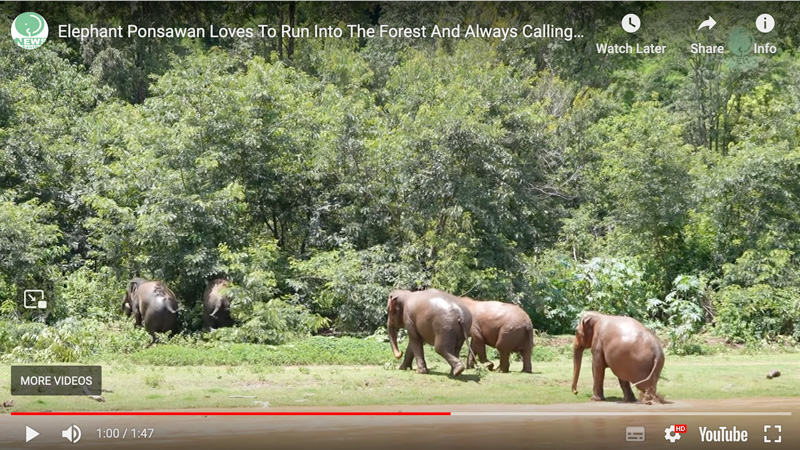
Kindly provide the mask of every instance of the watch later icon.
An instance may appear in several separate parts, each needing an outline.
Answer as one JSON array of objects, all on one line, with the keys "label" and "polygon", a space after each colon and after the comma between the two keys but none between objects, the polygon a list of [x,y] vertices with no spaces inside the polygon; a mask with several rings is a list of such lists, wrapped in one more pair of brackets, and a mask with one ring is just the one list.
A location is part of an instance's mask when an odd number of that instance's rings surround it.
[{"label": "watch later icon", "polygon": [[628,14],[623,17],[623,19],[621,23],[622,27],[626,32],[631,33],[637,32],[641,25],[641,21],[639,17],[635,14]]},{"label": "watch later icon", "polygon": [[28,309],[47,309],[47,303],[44,299],[44,290],[26,290],[23,292],[24,300],[24,307]]}]

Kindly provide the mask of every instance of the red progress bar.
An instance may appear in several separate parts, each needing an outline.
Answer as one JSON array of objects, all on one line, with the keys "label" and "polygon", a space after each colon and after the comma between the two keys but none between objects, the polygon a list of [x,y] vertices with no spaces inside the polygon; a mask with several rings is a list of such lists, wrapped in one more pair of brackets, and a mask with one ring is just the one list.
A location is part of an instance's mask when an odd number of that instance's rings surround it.
[{"label": "red progress bar", "polygon": [[322,412],[324,411],[316,412],[119,412],[12,412],[11,415],[26,416],[135,416],[245,416],[450,416],[451,412]]}]

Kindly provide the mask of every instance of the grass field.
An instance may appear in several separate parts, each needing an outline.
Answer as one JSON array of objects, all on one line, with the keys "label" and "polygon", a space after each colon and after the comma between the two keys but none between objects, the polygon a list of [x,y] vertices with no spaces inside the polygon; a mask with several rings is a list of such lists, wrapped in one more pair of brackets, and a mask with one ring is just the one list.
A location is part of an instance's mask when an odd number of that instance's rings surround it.
[{"label": "grass field", "polygon": [[[469,370],[457,380],[446,375],[450,367],[431,349],[425,350],[431,374],[419,375],[412,371],[399,371],[386,343],[360,339],[345,340],[318,338],[308,343],[279,347],[236,345],[202,350],[164,345],[114,359],[94,361],[103,365],[103,383],[105,402],[97,402],[86,397],[14,397],[14,411],[69,410],[131,410],[298,406],[412,405],[421,404],[539,404],[587,402],[591,393],[590,353],[586,352],[577,397],[570,392],[572,364],[565,338],[554,338],[536,348],[532,374],[521,374],[521,362],[512,363],[512,373],[502,374],[480,370]],[[800,392],[800,353],[764,350],[760,353],[731,350],[707,356],[668,356],[658,391],[669,400],[763,397],[794,397]],[[606,396],[612,400],[622,395],[613,373],[606,371]],[[0,391],[10,398],[10,367],[0,366]],[[782,377],[770,380],[764,377],[770,370],[781,370]],[[325,365],[310,365],[321,360]],[[315,354],[325,352],[325,359]]]}]

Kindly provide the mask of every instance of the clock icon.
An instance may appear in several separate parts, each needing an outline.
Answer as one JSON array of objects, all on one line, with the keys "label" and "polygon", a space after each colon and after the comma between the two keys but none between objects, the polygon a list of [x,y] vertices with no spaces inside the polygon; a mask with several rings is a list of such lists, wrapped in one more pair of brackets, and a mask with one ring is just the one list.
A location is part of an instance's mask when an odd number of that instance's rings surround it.
[{"label": "clock icon", "polygon": [[631,33],[637,32],[640,27],[641,23],[640,18],[635,14],[628,14],[623,17],[623,19],[621,23],[622,27],[626,32]]}]

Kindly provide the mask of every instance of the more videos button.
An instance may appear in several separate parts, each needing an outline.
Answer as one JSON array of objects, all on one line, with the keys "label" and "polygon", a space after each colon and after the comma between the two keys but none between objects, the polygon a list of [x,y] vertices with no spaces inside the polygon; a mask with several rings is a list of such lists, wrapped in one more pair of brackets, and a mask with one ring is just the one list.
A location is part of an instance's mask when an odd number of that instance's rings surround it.
[{"label": "more videos button", "polygon": [[32,365],[28,366],[11,366],[11,395],[17,395],[101,395],[102,389],[102,366],[81,366]]}]

